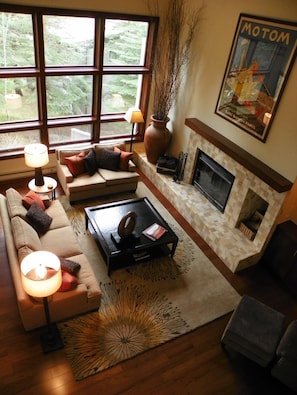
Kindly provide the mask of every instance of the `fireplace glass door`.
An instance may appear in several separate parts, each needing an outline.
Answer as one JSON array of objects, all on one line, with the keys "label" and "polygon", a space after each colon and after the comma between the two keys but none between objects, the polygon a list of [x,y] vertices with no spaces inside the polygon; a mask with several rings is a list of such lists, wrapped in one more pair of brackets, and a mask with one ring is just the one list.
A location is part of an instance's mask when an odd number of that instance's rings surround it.
[{"label": "fireplace glass door", "polygon": [[198,155],[193,180],[193,185],[216,207],[222,212],[224,212],[227,201],[235,178],[230,172],[223,168],[223,167],[202,151],[198,150]]}]

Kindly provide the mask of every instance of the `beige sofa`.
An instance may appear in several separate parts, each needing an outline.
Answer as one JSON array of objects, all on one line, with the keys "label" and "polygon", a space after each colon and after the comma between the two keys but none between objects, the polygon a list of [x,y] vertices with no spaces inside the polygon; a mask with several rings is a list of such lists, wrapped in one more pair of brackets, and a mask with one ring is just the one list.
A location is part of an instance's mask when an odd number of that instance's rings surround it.
[{"label": "beige sofa", "polygon": [[49,201],[49,207],[44,210],[52,219],[49,229],[43,235],[39,236],[35,229],[27,222],[27,209],[23,206],[22,197],[15,189],[9,188],[6,192],[6,196],[0,194],[0,210],[5,237],[7,253],[21,319],[25,330],[30,330],[45,325],[46,320],[42,301],[31,298],[23,289],[21,280],[20,263],[25,256],[33,251],[42,250],[50,251],[61,258],[67,258],[82,265],[77,274],[78,285],[73,289],[66,292],[57,292],[49,298],[50,313],[52,321],[57,322],[79,314],[98,309],[100,305],[101,291],[89,262],[80,247],[63,208],[59,200]]},{"label": "beige sofa", "polygon": [[[121,161],[125,152],[125,143],[115,143],[113,144],[104,144],[82,145],[75,148],[65,148],[56,150],[56,170],[59,181],[64,191],[70,202],[106,195],[129,191],[135,191],[138,183],[139,175],[136,171],[136,167],[132,161],[128,160],[127,164],[127,168],[121,166],[115,170],[100,167],[97,163],[96,171],[91,176],[86,170],[75,175],[71,172],[67,163],[67,158],[77,156],[81,154],[88,155],[92,149],[96,154],[97,162],[105,149],[113,152],[115,147],[122,151],[119,155]],[[130,157],[126,156],[127,159]]]}]

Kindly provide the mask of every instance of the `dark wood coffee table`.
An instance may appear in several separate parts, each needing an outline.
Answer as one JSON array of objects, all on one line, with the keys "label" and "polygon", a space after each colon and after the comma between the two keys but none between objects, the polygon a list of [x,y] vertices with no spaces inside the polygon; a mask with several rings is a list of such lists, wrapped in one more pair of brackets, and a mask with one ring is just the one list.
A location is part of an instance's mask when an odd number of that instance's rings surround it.
[{"label": "dark wood coffee table", "polygon": [[[162,217],[147,198],[142,198],[132,199],[85,208],[86,227],[94,237],[105,259],[108,270],[108,276],[114,270],[135,264],[145,260],[162,255],[169,255],[173,258],[178,241],[178,238],[168,224]],[[135,212],[137,216],[136,223],[133,234],[128,237],[123,239],[119,238],[117,232],[118,226],[123,216],[130,211]],[[163,226],[167,231],[160,239],[153,241],[141,233],[142,231],[155,222]]]}]

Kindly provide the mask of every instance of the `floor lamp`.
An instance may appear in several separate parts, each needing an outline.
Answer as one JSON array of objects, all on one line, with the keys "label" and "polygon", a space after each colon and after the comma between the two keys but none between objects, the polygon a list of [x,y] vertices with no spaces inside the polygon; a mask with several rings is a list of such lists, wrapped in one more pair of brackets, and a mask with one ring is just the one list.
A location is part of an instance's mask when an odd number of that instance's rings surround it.
[{"label": "floor lamp", "polygon": [[42,166],[46,165],[49,161],[48,152],[47,146],[43,144],[37,143],[33,144],[26,145],[24,150],[25,160],[26,165],[30,167],[35,168],[35,184],[36,186],[40,186],[44,185],[44,180],[42,172]]},{"label": "floor lamp", "polygon": [[23,288],[28,295],[37,298],[43,298],[44,308],[47,326],[45,332],[41,334],[41,343],[44,354],[64,347],[64,345],[59,330],[55,324],[51,323],[48,300],[48,297],[54,294],[60,287],[62,283],[62,273],[59,258],[51,252],[43,251],[36,251],[26,256],[21,263],[21,275]]},{"label": "floor lamp", "polygon": [[137,108],[129,108],[124,116],[125,120],[132,124],[131,138],[130,141],[130,152],[132,152],[133,138],[134,133],[134,129],[135,123],[144,123],[144,119],[141,110]]}]

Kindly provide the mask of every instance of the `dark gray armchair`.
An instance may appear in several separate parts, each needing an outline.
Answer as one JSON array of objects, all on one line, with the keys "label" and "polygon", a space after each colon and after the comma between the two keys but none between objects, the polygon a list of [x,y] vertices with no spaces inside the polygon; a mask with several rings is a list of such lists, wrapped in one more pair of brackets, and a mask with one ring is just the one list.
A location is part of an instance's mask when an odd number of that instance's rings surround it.
[{"label": "dark gray armchair", "polygon": [[250,296],[244,295],[233,313],[225,329],[221,339],[221,343],[224,348],[229,347],[255,362],[261,366],[270,369],[273,376],[293,390],[297,392],[297,321],[294,321],[286,328],[284,315]]}]

